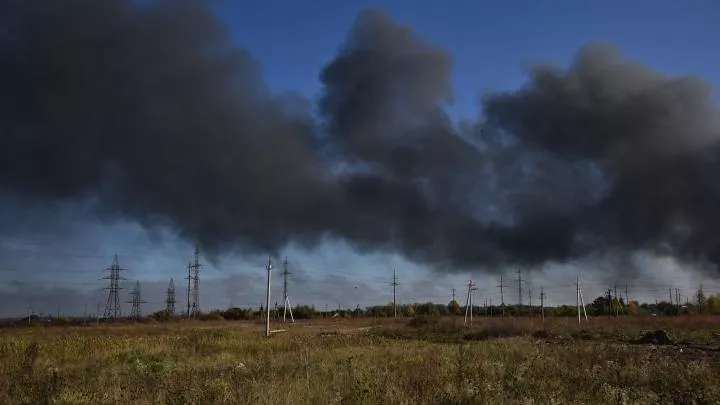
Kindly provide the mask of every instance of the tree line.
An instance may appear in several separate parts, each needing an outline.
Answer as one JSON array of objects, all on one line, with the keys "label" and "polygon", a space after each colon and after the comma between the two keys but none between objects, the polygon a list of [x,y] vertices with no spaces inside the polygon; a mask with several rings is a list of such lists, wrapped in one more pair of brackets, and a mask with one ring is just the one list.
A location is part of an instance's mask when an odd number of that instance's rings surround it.
[{"label": "tree line", "polygon": [[[296,305],[292,310],[292,315],[296,319],[337,318],[372,317],[379,318],[395,317],[434,316],[461,316],[472,311],[473,316],[499,317],[510,316],[576,317],[579,309],[574,305],[543,306],[515,305],[474,305],[471,309],[454,300],[446,304],[437,304],[432,302],[403,304],[394,306],[392,302],[387,304],[351,309],[321,310],[312,305]],[[673,300],[659,301],[652,303],[642,303],[632,300],[627,302],[621,297],[609,295],[600,296],[585,305],[585,310],[588,316],[672,316],[695,315],[720,315],[720,294],[705,294],[700,288],[695,295],[693,301],[680,302],[679,296]],[[218,309],[205,312],[197,317],[201,320],[260,320],[266,317],[265,309],[231,307],[224,310]],[[81,318],[32,315],[24,318],[0,321],[0,325],[43,324],[50,323],[64,325],[105,321],[94,317]],[[164,309],[134,320],[163,322],[185,318],[184,314],[170,314]],[[283,315],[283,307],[275,307],[270,310],[271,319],[280,319]],[[129,317],[123,321],[133,321]]]}]

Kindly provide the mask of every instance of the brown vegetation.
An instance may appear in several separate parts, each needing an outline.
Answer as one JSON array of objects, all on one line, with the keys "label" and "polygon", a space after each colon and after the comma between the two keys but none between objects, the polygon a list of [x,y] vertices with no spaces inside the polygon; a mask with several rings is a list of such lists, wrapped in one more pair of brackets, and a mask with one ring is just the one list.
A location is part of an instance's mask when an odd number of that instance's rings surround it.
[{"label": "brown vegetation", "polygon": [[[720,318],[706,317],[593,318],[581,329],[572,318],[550,320],[530,319],[475,319],[472,328],[464,328],[462,318],[419,317],[408,319],[324,319],[272,326],[288,330],[265,339],[259,322],[189,322],[109,325],[54,328],[9,328],[0,332],[0,403],[7,404],[290,404],[381,404],[554,403],[573,404],[640,403],[716,403],[720,398],[720,340],[715,334],[720,328]],[[632,344],[650,332],[663,330],[673,338],[664,345]]]}]

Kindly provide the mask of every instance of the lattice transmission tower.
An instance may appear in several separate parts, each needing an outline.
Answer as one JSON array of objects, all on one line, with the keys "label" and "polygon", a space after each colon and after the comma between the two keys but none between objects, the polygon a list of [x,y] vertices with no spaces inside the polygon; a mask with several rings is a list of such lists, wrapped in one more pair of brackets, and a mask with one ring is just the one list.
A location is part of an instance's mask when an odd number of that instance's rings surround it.
[{"label": "lattice transmission tower", "polygon": [[122,288],[120,286],[120,281],[125,279],[120,276],[120,272],[126,269],[120,268],[117,255],[114,255],[114,259],[112,265],[105,271],[109,271],[109,275],[103,278],[110,280],[110,285],[104,289],[109,291],[107,300],[103,316],[104,320],[109,318],[116,319],[122,316],[122,310],[119,296],[119,292]]},{"label": "lattice transmission tower", "polygon": [[132,304],[132,308],[131,312],[130,317],[134,319],[139,320],[142,316],[140,304],[147,302],[141,299],[141,293],[140,284],[138,280],[133,290],[130,294],[133,298],[127,302]]},{"label": "lattice transmission tower", "polygon": [[283,263],[284,266],[283,269],[284,284],[283,285],[284,306],[283,315],[283,322],[286,322],[286,316],[288,312],[293,323],[294,323],[294,317],[292,313],[292,307],[291,309],[290,299],[288,295],[288,276],[290,273],[288,269],[288,261],[286,256]]},{"label": "lattice transmission tower", "polygon": [[199,244],[197,244],[194,253],[194,261],[188,264],[188,288],[187,292],[188,296],[188,301],[187,318],[194,318],[200,315],[199,296],[199,271],[202,266],[199,262],[200,251]]},{"label": "lattice transmission tower", "polygon": [[167,291],[165,302],[166,304],[166,312],[171,316],[175,316],[175,306],[176,302],[174,282],[172,278],[171,279]]}]

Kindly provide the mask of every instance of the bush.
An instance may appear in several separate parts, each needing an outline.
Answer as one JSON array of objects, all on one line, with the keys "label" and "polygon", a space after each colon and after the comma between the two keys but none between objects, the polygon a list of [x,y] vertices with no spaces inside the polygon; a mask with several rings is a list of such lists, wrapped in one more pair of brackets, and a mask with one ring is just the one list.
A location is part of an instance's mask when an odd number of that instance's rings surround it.
[{"label": "bush", "polygon": [[148,317],[158,322],[167,322],[171,320],[172,320],[172,316],[165,310],[161,310],[154,313]]}]

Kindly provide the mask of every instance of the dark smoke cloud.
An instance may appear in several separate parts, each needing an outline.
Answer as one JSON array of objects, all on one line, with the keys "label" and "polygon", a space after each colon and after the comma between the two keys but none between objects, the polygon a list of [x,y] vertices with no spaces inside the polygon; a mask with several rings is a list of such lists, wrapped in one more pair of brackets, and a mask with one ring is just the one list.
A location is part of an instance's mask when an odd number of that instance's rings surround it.
[{"label": "dark smoke cloud", "polygon": [[104,214],[126,215],[149,225],[167,222],[189,238],[197,238],[210,248],[230,240],[265,249],[275,247],[288,238],[318,233],[323,224],[321,211],[310,209],[319,206],[333,187],[325,182],[326,169],[310,146],[314,128],[306,104],[296,98],[280,98],[267,93],[254,59],[234,45],[205,2],[169,1],[142,5],[120,0],[100,1],[76,1],[68,2],[20,1],[15,18],[21,23],[2,44],[2,89],[2,122],[0,184],[7,189],[42,199],[77,198],[88,194],[97,199]]},{"label": "dark smoke cloud", "polygon": [[320,70],[323,94],[318,102],[319,122],[312,119],[313,103],[298,96],[270,94],[252,57],[234,44],[205,1],[159,1],[151,2],[74,0],[61,3],[29,0],[4,2],[0,12],[0,153],[0,189],[17,197],[52,203],[93,201],[100,217],[136,219],[150,230],[164,225],[212,252],[236,246],[250,253],[275,252],[291,241],[312,247],[326,237],[344,238],[360,251],[391,250],[439,269],[493,268],[504,265],[563,261],[603,250],[662,246],[676,253],[720,260],[714,237],[720,226],[710,215],[720,189],[714,180],[717,128],[706,85],[693,78],[668,78],[622,60],[609,47],[584,47],[568,70],[544,66],[532,69],[528,82],[520,91],[488,95],[483,102],[483,121],[457,130],[442,106],[452,100],[450,81],[451,63],[449,54],[377,10],[360,13],[335,58]]},{"label": "dark smoke cloud", "polygon": [[494,131],[509,134],[523,144],[540,149],[564,161],[590,161],[603,172],[607,186],[596,204],[575,207],[567,213],[575,230],[594,234],[593,242],[604,248],[613,246],[627,249],[650,248],[660,252],[699,258],[720,259],[720,247],[716,236],[720,226],[714,212],[720,197],[720,181],[717,177],[720,133],[717,108],[711,103],[711,86],[694,77],[667,77],[620,58],[616,50],[606,45],[591,45],[581,49],[568,69],[540,66],[531,71],[528,83],[520,91],[490,95],[483,104],[487,126]]}]

